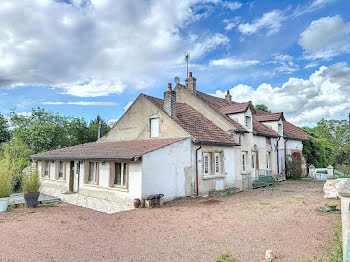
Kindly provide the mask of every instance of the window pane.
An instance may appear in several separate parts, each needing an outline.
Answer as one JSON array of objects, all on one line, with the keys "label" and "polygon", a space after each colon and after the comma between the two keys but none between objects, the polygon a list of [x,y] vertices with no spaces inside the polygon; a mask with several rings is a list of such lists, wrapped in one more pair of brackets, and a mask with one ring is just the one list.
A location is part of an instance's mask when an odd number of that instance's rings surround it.
[{"label": "window pane", "polygon": [[121,163],[116,163],[115,166],[115,179],[114,184],[119,185],[121,185]]},{"label": "window pane", "polygon": [[123,172],[123,186],[127,185],[126,184],[127,174],[127,167],[126,163],[122,164],[124,165]]},{"label": "window pane", "polygon": [[60,161],[59,164],[59,177],[63,177],[63,161]]},{"label": "window pane", "polygon": [[89,174],[88,181],[93,182],[95,181],[95,163],[93,162],[89,162]]},{"label": "window pane", "polygon": [[151,137],[159,137],[159,118],[152,118],[150,121],[151,125],[150,123],[151,127]]},{"label": "window pane", "polygon": [[216,154],[215,157],[215,173],[218,173],[216,174],[220,173],[220,158],[219,154]]}]

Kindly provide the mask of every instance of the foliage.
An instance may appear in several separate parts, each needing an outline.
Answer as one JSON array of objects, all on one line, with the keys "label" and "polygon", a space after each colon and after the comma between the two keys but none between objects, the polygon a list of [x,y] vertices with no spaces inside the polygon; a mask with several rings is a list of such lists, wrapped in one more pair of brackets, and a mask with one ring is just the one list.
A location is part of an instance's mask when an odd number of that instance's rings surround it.
[{"label": "foliage", "polygon": [[109,128],[100,116],[99,116],[89,124],[82,118],[78,118],[70,116],[61,116],[56,113],[39,108],[36,109],[32,109],[31,116],[25,116],[18,114],[13,110],[10,114],[11,123],[14,128],[13,136],[22,140],[35,153],[81,144],[89,142],[97,141],[98,121],[102,122],[106,134],[109,130]]},{"label": "foliage", "polygon": [[302,161],[300,160],[293,160],[290,158],[288,158],[286,162],[286,165],[287,177],[291,179],[296,180],[301,179],[302,173]]},{"label": "foliage", "polygon": [[0,113],[0,143],[5,142],[7,142],[10,138],[10,134],[8,122],[6,118]]},{"label": "foliage", "polygon": [[223,254],[215,260],[217,261],[215,262],[239,262],[238,260],[234,258],[229,254]]},{"label": "foliage", "polygon": [[9,165],[8,160],[6,161],[1,161],[0,164],[0,198],[8,197],[11,195],[13,188],[13,182],[12,184],[13,179],[13,175],[10,169],[9,170]]},{"label": "foliage", "polygon": [[271,109],[270,111],[267,106],[263,104],[258,104],[254,107],[258,110],[259,110],[269,113],[271,113]]},{"label": "foliage", "polygon": [[338,178],[343,177],[347,178],[350,177],[350,165],[340,164],[342,165],[336,165],[336,169],[343,173],[345,175],[341,175],[336,173],[333,174]]},{"label": "foliage", "polygon": [[25,194],[38,193],[40,188],[41,184],[39,176],[39,173],[37,169],[35,169],[35,171],[31,173],[28,173],[23,176],[22,185],[23,183],[23,193]]}]

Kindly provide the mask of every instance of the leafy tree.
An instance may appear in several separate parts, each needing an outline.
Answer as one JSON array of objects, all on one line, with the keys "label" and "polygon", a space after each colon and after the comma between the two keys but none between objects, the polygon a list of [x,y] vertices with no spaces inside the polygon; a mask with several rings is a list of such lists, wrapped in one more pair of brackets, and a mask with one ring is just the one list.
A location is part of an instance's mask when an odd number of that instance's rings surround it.
[{"label": "leafy tree", "polygon": [[10,135],[8,122],[6,118],[0,113],[0,143],[8,141],[10,139]]},{"label": "leafy tree", "polygon": [[103,118],[102,118],[98,115],[95,119],[90,122],[88,129],[88,142],[91,142],[96,141],[98,133],[99,123],[101,123],[104,132],[102,133],[107,134],[111,128],[109,127]]},{"label": "leafy tree", "polygon": [[258,110],[259,110],[269,113],[271,113],[271,109],[270,111],[267,106],[263,104],[258,104],[254,107]]}]

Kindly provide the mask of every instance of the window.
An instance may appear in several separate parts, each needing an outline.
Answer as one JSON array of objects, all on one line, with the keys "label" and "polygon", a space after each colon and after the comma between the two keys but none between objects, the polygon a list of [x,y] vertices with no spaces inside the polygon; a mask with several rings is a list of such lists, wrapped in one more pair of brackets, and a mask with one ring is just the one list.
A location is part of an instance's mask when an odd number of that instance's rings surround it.
[{"label": "window", "polygon": [[221,160],[220,153],[215,153],[215,163],[214,161],[215,167],[214,166],[215,172],[215,174],[220,174],[221,172],[221,167],[220,169],[221,162],[220,164]]},{"label": "window", "polygon": [[63,161],[59,161],[59,172],[58,176],[59,178],[63,178],[64,174],[64,162]]},{"label": "window", "polygon": [[124,187],[128,186],[127,185],[127,164],[125,163],[115,163],[115,170],[114,185]]},{"label": "window", "polygon": [[256,153],[254,152],[252,152],[252,169],[255,169],[256,157]]},{"label": "window", "polygon": [[270,167],[270,160],[271,152],[267,152],[266,157],[266,167],[269,171]]},{"label": "window", "polygon": [[45,165],[44,176],[50,177],[49,176],[50,162],[49,161],[45,161]]},{"label": "window", "polygon": [[204,175],[209,175],[211,172],[211,159],[210,155],[211,157],[210,153],[203,153],[204,163],[203,161],[204,165]]},{"label": "window", "polygon": [[89,162],[89,167],[88,182],[93,183],[97,183],[97,178],[98,174],[99,166],[97,162]]},{"label": "window", "polygon": [[250,116],[246,116],[245,119],[245,125],[247,129],[251,129],[251,117]]},{"label": "window", "polygon": [[150,121],[150,133],[151,137],[159,137],[159,118],[151,118]]},{"label": "window", "polygon": [[242,171],[246,171],[247,169],[247,158],[248,152],[244,151],[243,153],[242,151],[242,160],[241,158],[242,164],[241,162],[242,166]]},{"label": "window", "polygon": [[267,145],[271,145],[271,138],[270,137],[266,137],[266,143]]},{"label": "window", "polygon": [[282,126],[283,125],[279,123],[278,126],[278,133],[281,134],[283,133]]}]

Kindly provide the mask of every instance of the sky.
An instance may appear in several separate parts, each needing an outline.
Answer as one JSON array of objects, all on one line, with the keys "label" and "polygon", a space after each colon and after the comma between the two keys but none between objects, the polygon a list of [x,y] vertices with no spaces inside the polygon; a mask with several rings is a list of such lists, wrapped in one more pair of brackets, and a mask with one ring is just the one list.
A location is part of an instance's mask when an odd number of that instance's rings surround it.
[{"label": "sky", "polygon": [[161,98],[169,82],[174,83],[174,77],[178,76],[183,84],[186,77],[185,51],[190,53],[189,69],[197,79],[197,89],[223,98],[226,90],[230,90],[233,100],[239,102],[251,101],[255,104],[266,104],[273,112],[284,112],[286,119],[299,126],[313,126],[321,119],[347,119],[350,109],[350,1],[346,0],[266,0],[262,1],[196,0],[117,0],[0,0],[0,113],[7,115],[12,108],[19,113],[28,114],[32,108],[40,107],[65,115],[70,115],[91,120],[99,114],[106,120],[117,120],[141,92]]}]

